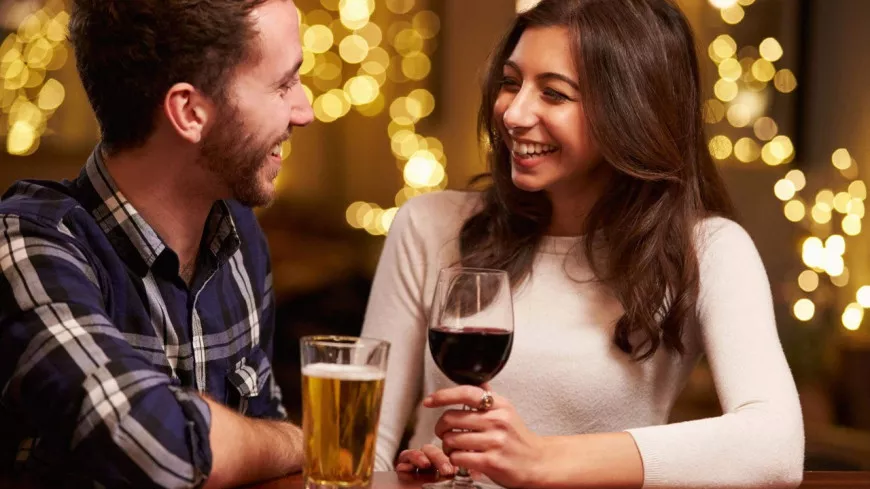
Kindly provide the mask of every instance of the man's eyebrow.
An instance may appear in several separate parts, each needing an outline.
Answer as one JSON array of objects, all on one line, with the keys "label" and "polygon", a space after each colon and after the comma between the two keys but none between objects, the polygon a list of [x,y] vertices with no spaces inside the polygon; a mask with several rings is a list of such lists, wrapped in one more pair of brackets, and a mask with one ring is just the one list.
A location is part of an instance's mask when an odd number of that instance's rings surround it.
[{"label": "man's eyebrow", "polygon": [[278,87],[285,85],[297,75],[300,69],[304,59],[300,59],[300,60],[296,62],[294,66],[281,77],[276,84],[277,88]]}]

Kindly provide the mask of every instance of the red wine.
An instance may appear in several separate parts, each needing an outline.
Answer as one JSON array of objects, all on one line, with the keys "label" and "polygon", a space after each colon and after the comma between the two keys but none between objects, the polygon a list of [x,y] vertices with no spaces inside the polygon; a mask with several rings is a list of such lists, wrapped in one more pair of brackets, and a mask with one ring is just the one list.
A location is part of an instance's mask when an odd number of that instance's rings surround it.
[{"label": "red wine", "polygon": [[479,385],[490,380],[502,370],[511,352],[513,333],[504,329],[492,328],[474,328],[454,329],[442,326],[430,329],[428,334],[430,350],[436,364],[449,379],[458,384]]}]

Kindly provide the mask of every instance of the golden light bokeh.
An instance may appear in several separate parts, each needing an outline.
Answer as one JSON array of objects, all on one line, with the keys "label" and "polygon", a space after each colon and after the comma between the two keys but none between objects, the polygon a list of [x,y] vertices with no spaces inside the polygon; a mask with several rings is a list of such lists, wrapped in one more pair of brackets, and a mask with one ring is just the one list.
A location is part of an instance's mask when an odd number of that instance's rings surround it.
[{"label": "golden light bokeh", "polygon": [[848,330],[855,331],[859,329],[863,320],[864,313],[864,309],[859,303],[850,303],[844,311],[841,318],[843,326]]},{"label": "golden light bokeh", "polygon": [[863,200],[854,198],[852,198],[849,203],[847,207],[847,212],[848,214],[857,216],[859,218],[863,218],[865,214],[865,208]]},{"label": "golden light bokeh", "polygon": [[727,23],[733,25],[738,23],[742,21],[745,15],[745,11],[735,0],[734,5],[722,9],[720,13],[723,20]]},{"label": "golden light bokeh", "polygon": [[769,37],[762,41],[759,46],[759,54],[765,59],[770,62],[777,62],[783,55],[783,49],[779,42],[775,38]]},{"label": "golden light bokeh", "polygon": [[834,197],[833,202],[833,206],[836,211],[842,214],[847,214],[849,211],[852,198],[847,192],[838,192]]},{"label": "golden light bokeh", "polygon": [[424,10],[415,14],[412,20],[412,26],[424,39],[431,39],[437,36],[440,31],[440,19],[433,11]]},{"label": "golden light bokeh", "polygon": [[327,25],[318,24],[309,26],[302,35],[303,47],[308,50],[314,53],[319,54],[327,52],[332,46],[334,41],[333,33]]},{"label": "golden light bokeh", "polygon": [[839,235],[835,234],[828,237],[825,241],[824,245],[826,250],[839,256],[843,256],[846,250],[846,246],[845,239]]},{"label": "golden light bokeh", "polygon": [[856,236],[861,233],[862,225],[861,218],[853,214],[849,214],[843,218],[841,223],[841,227],[844,233],[850,236]]},{"label": "golden light bokeh", "polygon": [[862,307],[866,308],[870,308],[870,286],[865,285],[859,288],[856,293],[856,300]]},{"label": "golden light bokeh", "polygon": [[806,209],[804,203],[798,200],[791,200],[785,203],[784,208],[784,213],[787,219],[792,222],[799,222],[804,219],[806,213]]},{"label": "golden light bokeh", "polygon": [[398,14],[403,14],[407,13],[414,8],[415,4],[415,0],[385,0],[386,6],[391,12]]},{"label": "golden light bokeh", "polygon": [[755,61],[752,66],[751,71],[756,80],[767,82],[772,81],[776,73],[776,70],[773,64],[769,61],[763,58]]},{"label": "golden light bokeh", "polygon": [[775,121],[769,117],[762,117],[757,119],[753,126],[754,133],[759,140],[766,141],[773,139],[778,133],[778,127]]},{"label": "golden light bokeh", "polygon": [[852,163],[852,158],[848,151],[844,148],[839,148],[833,152],[832,157],[832,163],[835,168],[842,170],[844,170],[850,167]]},{"label": "golden light bokeh", "polygon": [[798,320],[806,322],[812,319],[815,313],[815,304],[811,300],[806,298],[797,300],[793,307],[793,314]]},{"label": "golden light bokeh", "polygon": [[710,57],[714,62],[719,63],[724,60],[733,57],[737,51],[737,45],[735,40],[731,36],[724,34],[717,37],[710,45],[708,49],[708,53]]},{"label": "golden light bokeh", "polygon": [[724,59],[719,65],[718,71],[721,78],[730,81],[737,81],[742,75],[742,68],[739,62],[733,58]]},{"label": "golden light bokeh", "polygon": [[739,92],[739,88],[735,82],[723,79],[719,79],[714,86],[714,93],[718,99],[724,102],[729,102],[735,99]]},{"label": "golden light bokeh", "polygon": [[829,189],[821,189],[816,195],[815,199],[816,205],[817,205],[823,208],[827,211],[831,211],[833,208],[834,193]]},{"label": "golden light bokeh", "polygon": [[736,158],[743,163],[749,163],[757,160],[760,156],[761,150],[759,145],[754,139],[747,137],[743,137],[736,142],[734,146],[734,153]]},{"label": "golden light bokeh", "polygon": [[[714,158],[724,160],[733,154],[737,160],[747,164],[760,158],[767,165],[774,166],[788,164],[795,158],[795,146],[788,136],[780,133],[776,121],[764,113],[770,107],[769,98],[774,92],[767,88],[771,82],[777,93],[789,94],[799,86],[794,73],[788,68],[779,69],[773,64],[782,61],[785,53],[783,47],[775,37],[765,37],[757,47],[749,45],[741,47],[727,34],[721,34],[706,47],[709,58],[716,64],[719,77],[712,88],[716,98],[705,102],[704,119],[707,124],[717,124],[725,120],[734,128],[740,129],[751,125],[755,138],[736,135],[734,145],[726,134],[716,135],[709,141],[709,149]],[[812,293],[819,289],[819,272],[827,273],[832,285],[841,288],[849,285],[850,273],[845,263],[848,237],[861,235],[867,187],[859,178],[857,162],[845,147],[832,152],[831,163],[848,182],[848,190],[819,189],[809,208],[799,194],[807,185],[807,177],[801,170],[791,169],[773,187],[774,195],[783,202],[783,215],[792,223],[804,223],[808,213],[812,221],[803,225],[815,233],[830,233],[824,242],[817,236],[808,236],[801,245],[801,259],[809,269],[798,276],[798,286],[804,293]],[[870,284],[858,288],[857,302],[847,305],[842,314],[842,325],[849,330],[858,330],[863,320],[863,309],[870,306]],[[754,4],[754,0],[707,0],[719,12],[724,23],[733,25],[742,21],[746,13],[744,8]],[[814,317],[816,305],[810,298],[802,298],[793,303],[792,312],[799,321],[809,321]],[[842,229],[842,235],[831,229],[838,224]],[[834,212],[843,218],[833,222]]]},{"label": "golden light bokeh", "polygon": [[67,61],[68,53],[66,42],[69,16],[61,2],[48,2],[40,9],[24,17],[17,30],[6,35],[0,44],[0,115],[4,115],[5,137],[6,141],[5,148],[6,153],[18,156],[27,156],[37,151],[49,121],[65,100],[66,90],[62,82],[48,76],[49,72],[62,68]]},{"label": "golden light bokeh", "polygon": [[814,205],[811,210],[810,214],[813,220],[817,223],[822,224],[826,224],[831,221],[832,217],[832,213],[830,209],[824,206]]},{"label": "golden light bokeh", "polygon": [[726,106],[720,101],[716,99],[709,99],[705,102],[704,109],[704,118],[706,123],[711,124],[718,123],[724,118],[726,111]]},{"label": "golden light bokeh", "polygon": [[728,122],[734,127],[745,127],[750,123],[752,115],[751,110],[748,106],[740,103],[736,103],[731,105],[728,110],[727,115]]},{"label": "golden light bokeh", "polygon": [[850,278],[850,274],[848,268],[844,268],[841,274],[833,276],[829,276],[829,280],[834,286],[842,288],[848,285]]},{"label": "golden light bokeh", "polygon": [[774,187],[774,192],[777,198],[783,201],[787,201],[793,198],[796,192],[796,190],[793,182],[786,179],[782,179],[777,181]]},{"label": "golden light bokeh", "polygon": [[812,268],[821,269],[824,262],[825,252],[824,245],[820,238],[812,236],[804,240],[802,247],[802,260],[807,267]]},{"label": "golden light bokeh", "polygon": [[403,74],[410,79],[418,81],[427,77],[431,70],[431,61],[427,55],[421,52],[420,52],[404,57],[401,64]]},{"label": "golden light bokeh", "polygon": [[365,38],[359,35],[352,34],[341,40],[339,44],[339,54],[344,61],[353,64],[357,64],[362,62],[367,57],[369,49],[369,45]]},{"label": "golden light bokeh", "polygon": [[733,146],[731,141],[727,136],[721,135],[716,135],[709,141],[709,150],[714,159],[723,160],[728,158],[732,153]]},{"label": "golden light bokeh", "polygon": [[818,288],[819,284],[819,275],[815,271],[811,270],[805,270],[799,275],[798,280],[799,287],[805,292],[810,293],[814,291]]},{"label": "golden light bokeh", "polygon": [[785,178],[793,182],[797,191],[800,191],[804,189],[806,185],[806,178],[804,173],[801,170],[795,169],[788,172],[785,176]]},{"label": "golden light bokeh", "polygon": [[783,93],[790,93],[797,88],[797,81],[793,72],[788,69],[783,69],[778,71],[777,71],[774,77],[774,85],[777,90]]}]

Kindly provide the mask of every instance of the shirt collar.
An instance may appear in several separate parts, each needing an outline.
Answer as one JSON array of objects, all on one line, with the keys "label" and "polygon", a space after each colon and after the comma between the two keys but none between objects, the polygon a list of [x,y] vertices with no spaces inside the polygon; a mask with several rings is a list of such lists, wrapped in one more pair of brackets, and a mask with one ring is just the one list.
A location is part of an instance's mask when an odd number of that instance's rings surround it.
[{"label": "shirt collar", "polygon": [[[145,220],[119,189],[109,172],[103,159],[101,145],[96,145],[78,179],[78,185],[83,191],[83,204],[95,219],[122,260],[141,276],[145,276],[149,270],[164,261],[172,263],[173,273],[178,273],[178,257],[165,243],[158,234]],[[228,205],[223,201],[217,201],[211,210],[207,219],[201,249],[209,251],[221,263],[229,258],[239,247],[240,240]]]}]

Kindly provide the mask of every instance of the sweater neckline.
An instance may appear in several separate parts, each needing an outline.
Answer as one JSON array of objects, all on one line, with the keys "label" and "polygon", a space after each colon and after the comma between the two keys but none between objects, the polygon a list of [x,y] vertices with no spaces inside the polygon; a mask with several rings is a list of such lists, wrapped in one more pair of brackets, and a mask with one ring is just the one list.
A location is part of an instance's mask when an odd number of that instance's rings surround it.
[{"label": "sweater neckline", "polygon": [[560,236],[544,235],[541,239],[539,247],[539,252],[550,254],[565,255],[569,253],[579,245],[583,240],[583,236]]}]

